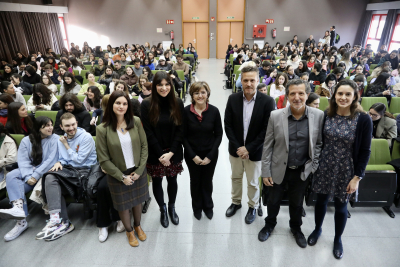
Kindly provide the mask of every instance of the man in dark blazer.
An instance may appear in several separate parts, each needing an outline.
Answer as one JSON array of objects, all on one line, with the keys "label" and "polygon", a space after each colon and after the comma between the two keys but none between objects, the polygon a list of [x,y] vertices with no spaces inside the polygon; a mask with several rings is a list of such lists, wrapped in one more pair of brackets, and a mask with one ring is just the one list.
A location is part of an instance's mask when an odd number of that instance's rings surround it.
[{"label": "man in dark blazer", "polygon": [[287,190],[289,201],[290,227],[298,245],[304,249],[307,245],[306,239],[301,231],[302,219],[302,210],[305,191],[308,184],[308,177],[310,173],[314,173],[318,167],[318,162],[322,147],[322,134],[324,114],[321,110],[306,106],[306,101],[311,90],[308,83],[299,79],[290,80],[286,87],[286,96],[291,106],[275,111],[271,113],[265,138],[262,159],[262,175],[264,184],[269,187],[269,195],[267,205],[268,215],[265,220],[265,225],[259,233],[258,237],[260,241],[266,241],[276,225],[281,202],[284,191]]},{"label": "man in dark blazer", "polygon": [[259,178],[261,174],[261,162],[262,148],[270,114],[275,108],[275,103],[274,99],[264,94],[257,92],[257,86],[259,82],[259,76],[258,67],[249,65],[241,69],[241,79],[243,92],[233,94],[229,97],[226,108],[224,121],[226,134],[229,140],[229,150],[232,173],[232,203],[226,212],[227,217],[233,216],[237,210],[241,208],[243,172],[246,172],[248,193],[249,203],[248,201],[249,208],[245,220],[246,224],[251,224],[255,219],[257,209],[259,205],[260,190],[259,189]]},{"label": "man in dark blazer", "polygon": [[330,46],[334,46],[335,44],[336,37],[335,26],[331,26],[330,31],[330,38],[331,36],[330,41]]}]

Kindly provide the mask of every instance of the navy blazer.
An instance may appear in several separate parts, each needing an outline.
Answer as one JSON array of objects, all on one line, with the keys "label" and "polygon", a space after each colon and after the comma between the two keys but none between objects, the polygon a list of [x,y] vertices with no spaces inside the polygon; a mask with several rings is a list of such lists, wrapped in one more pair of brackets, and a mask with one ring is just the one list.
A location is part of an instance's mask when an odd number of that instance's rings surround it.
[{"label": "navy blazer", "polygon": [[225,112],[224,122],[226,135],[229,140],[229,152],[232,157],[239,157],[236,153],[237,149],[244,145],[249,153],[249,159],[252,161],[260,161],[261,159],[264,141],[269,120],[270,114],[275,108],[275,100],[271,97],[261,93],[257,92],[256,98],[249,126],[248,132],[246,138],[246,142],[244,142],[243,113],[243,91],[229,96]]},{"label": "navy blazer", "polygon": [[[356,128],[355,139],[353,145],[353,156],[354,174],[362,179],[365,175],[365,170],[369,160],[371,152],[371,144],[372,140],[373,126],[372,121],[369,115],[365,113],[361,113],[358,119]],[[325,125],[327,115],[327,111],[325,111],[324,124]],[[325,136],[323,132],[323,148],[325,144]]]}]

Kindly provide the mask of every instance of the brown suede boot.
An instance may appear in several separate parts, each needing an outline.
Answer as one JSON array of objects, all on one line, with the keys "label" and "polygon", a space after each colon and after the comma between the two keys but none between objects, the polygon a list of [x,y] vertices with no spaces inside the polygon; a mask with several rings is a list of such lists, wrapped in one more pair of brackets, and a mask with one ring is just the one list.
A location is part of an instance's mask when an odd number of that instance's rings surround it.
[{"label": "brown suede boot", "polygon": [[128,238],[129,243],[132,247],[136,247],[139,246],[139,243],[136,237],[135,236],[134,231],[130,231],[132,232],[126,232],[126,234]]},{"label": "brown suede boot", "polygon": [[142,229],[140,225],[136,227],[134,227],[135,230],[138,235],[139,240],[144,241],[145,241],[147,237],[143,230]]}]

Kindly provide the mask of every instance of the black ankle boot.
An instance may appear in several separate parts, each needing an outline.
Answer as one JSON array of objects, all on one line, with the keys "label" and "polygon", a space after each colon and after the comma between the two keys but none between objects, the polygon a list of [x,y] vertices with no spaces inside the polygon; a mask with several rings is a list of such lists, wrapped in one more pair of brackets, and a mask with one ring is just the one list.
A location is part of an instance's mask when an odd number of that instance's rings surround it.
[{"label": "black ankle boot", "polygon": [[176,213],[175,209],[174,204],[169,204],[168,211],[171,221],[174,225],[178,225],[179,223],[179,218],[177,214]]},{"label": "black ankle boot", "polygon": [[160,218],[160,222],[163,227],[166,228],[169,226],[169,223],[167,211],[166,204],[164,204],[160,209],[161,214]]}]

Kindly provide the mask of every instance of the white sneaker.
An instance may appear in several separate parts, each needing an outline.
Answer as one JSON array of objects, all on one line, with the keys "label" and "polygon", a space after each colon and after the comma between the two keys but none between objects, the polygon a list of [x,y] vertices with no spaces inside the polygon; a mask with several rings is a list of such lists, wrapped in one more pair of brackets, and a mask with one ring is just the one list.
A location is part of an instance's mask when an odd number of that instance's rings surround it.
[{"label": "white sneaker", "polygon": [[106,241],[108,237],[108,228],[106,227],[102,227],[104,228],[99,228],[99,234],[98,232],[99,240],[101,243]]},{"label": "white sneaker", "polygon": [[69,221],[65,221],[67,222],[63,222],[57,223],[49,229],[48,234],[47,236],[43,238],[43,240],[48,241],[52,241],[57,239],[69,233],[74,230],[74,225]]},{"label": "white sneaker", "polygon": [[0,209],[0,218],[5,219],[10,219],[23,220],[26,218],[25,211],[20,207],[15,205],[10,209]]},{"label": "white sneaker", "polygon": [[4,236],[5,241],[11,241],[15,239],[21,235],[28,227],[28,224],[26,220],[19,220],[18,222],[17,220],[16,226]]},{"label": "white sneaker", "polygon": [[120,233],[124,232],[125,230],[125,228],[121,220],[117,221],[117,232]]},{"label": "white sneaker", "polygon": [[36,235],[36,239],[39,240],[43,239],[49,235],[50,230],[52,230],[52,226],[53,227],[57,224],[55,223],[50,220],[46,220],[46,226]]}]

